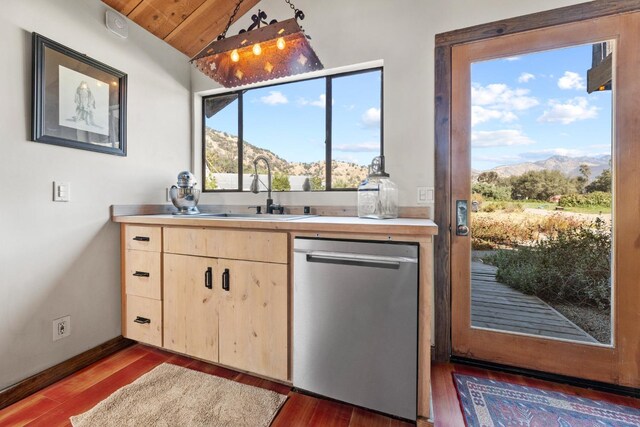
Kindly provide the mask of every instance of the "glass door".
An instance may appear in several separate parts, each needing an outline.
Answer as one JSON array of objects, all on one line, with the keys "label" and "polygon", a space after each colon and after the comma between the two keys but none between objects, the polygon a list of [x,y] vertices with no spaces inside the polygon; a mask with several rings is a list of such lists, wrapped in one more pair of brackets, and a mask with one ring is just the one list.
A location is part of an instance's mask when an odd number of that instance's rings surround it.
[{"label": "glass door", "polygon": [[640,58],[634,45],[639,29],[637,14],[628,14],[571,24],[455,46],[452,61],[452,205],[452,351],[457,356],[624,385],[638,385],[638,271],[640,248],[631,236],[639,234],[640,143],[637,139],[640,86],[635,75],[640,66]]}]

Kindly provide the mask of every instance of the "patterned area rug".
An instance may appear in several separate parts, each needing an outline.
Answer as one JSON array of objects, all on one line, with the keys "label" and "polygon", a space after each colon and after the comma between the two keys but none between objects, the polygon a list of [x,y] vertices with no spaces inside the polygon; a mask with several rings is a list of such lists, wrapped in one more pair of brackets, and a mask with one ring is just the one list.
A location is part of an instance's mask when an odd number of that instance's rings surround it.
[{"label": "patterned area rug", "polygon": [[453,374],[467,427],[510,427],[514,426],[545,427],[640,427],[640,409],[617,405],[545,390],[481,378],[457,374]]}]

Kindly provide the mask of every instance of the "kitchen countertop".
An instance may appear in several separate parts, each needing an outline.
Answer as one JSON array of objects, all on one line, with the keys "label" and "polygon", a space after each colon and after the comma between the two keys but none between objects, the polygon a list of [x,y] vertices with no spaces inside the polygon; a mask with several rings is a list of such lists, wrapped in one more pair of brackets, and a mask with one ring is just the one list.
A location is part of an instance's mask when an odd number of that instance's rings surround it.
[{"label": "kitchen countertop", "polygon": [[439,227],[430,219],[402,218],[378,220],[353,217],[319,216],[312,216],[285,221],[256,220],[248,218],[238,219],[190,216],[163,215],[136,215],[114,216],[112,220],[119,223],[150,225],[208,227],[243,229],[312,232],[339,232],[408,235],[436,235]]}]

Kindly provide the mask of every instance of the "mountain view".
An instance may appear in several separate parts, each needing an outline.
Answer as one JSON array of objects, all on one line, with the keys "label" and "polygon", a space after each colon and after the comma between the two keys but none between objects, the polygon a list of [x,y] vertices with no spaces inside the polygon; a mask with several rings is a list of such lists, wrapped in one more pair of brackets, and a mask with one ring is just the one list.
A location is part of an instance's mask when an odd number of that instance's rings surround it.
[{"label": "mountain view", "polygon": [[606,169],[610,169],[611,155],[574,157],[555,155],[543,160],[532,162],[524,162],[510,165],[498,166],[486,171],[472,170],[472,179],[476,179],[481,172],[496,172],[499,177],[504,178],[515,176],[519,176],[527,172],[533,171],[552,170],[558,171],[569,177],[575,177],[580,176],[580,166],[584,164],[588,165],[590,169],[592,179],[600,174]]},{"label": "mountain view", "polygon": [[[258,147],[244,140],[243,147],[243,173],[250,174],[254,172],[253,160],[261,154],[270,160],[272,175],[280,174],[291,177],[315,177],[324,183],[326,162],[325,160],[314,162],[290,162],[269,150]],[[214,175],[223,174],[238,173],[238,163],[237,136],[215,130],[210,128],[206,128],[206,162],[208,172]],[[368,171],[367,167],[355,163],[340,161],[333,161],[332,170],[332,188],[356,188],[367,175]],[[258,173],[263,174],[268,171],[262,161],[258,166]]]}]

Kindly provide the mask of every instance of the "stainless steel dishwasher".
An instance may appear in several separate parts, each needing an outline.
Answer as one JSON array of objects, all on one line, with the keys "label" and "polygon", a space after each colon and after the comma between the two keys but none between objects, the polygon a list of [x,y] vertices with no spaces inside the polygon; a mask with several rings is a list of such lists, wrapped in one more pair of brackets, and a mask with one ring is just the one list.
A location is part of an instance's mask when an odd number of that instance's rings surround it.
[{"label": "stainless steel dishwasher", "polygon": [[417,420],[417,345],[418,323],[418,245],[406,244],[296,238],[294,245],[293,383],[296,388],[410,420]]}]

